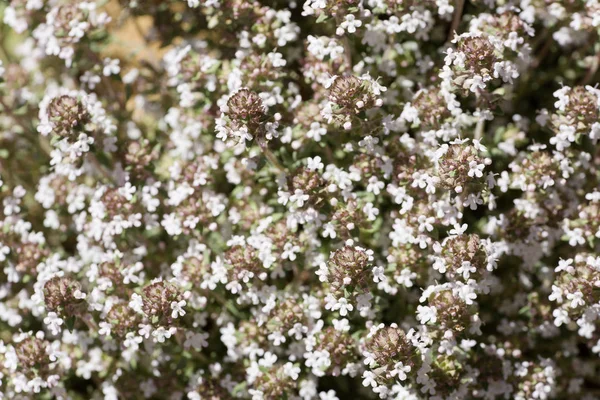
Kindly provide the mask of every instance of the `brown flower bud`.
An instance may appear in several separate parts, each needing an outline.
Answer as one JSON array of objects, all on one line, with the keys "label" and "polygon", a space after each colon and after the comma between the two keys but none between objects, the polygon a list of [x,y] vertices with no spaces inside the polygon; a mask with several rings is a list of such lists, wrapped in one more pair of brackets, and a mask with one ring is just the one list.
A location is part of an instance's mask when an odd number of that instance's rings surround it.
[{"label": "brown flower bud", "polygon": [[48,364],[48,357],[45,350],[47,342],[35,336],[29,335],[23,340],[15,344],[15,350],[20,366],[27,370],[43,364]]},{"label": "brown flower bud", "polygon": [[62,137],[76,138],[78,133],[89,120],[90,116],[84,104],[78,99],[72,96],[66,95],[53,98],[47,108],[49,119],[54,125],[54,132],[58,135]]},{"label": "brown flower bud", "polygon": [[331,364],[325,372],[334,376],[338,376],[347,365],[358,362],[358,354],[357,341],[347,332],[337,330],[332,327],[328,327],[317,335],[317,344],[314,349],[321,351],[327,351],[331,360]]},{"label": "brown flower bud", "polygon": [[344,246],[343,248],[336,250],[330,258],[329,262],[330,272],[330,281],[333,291],[342,291],[344,288],[350,291],[364,291],[368,290],[369,285],[372,280],[372,273],[371,273],[369,256],[366,251],[360,248],[351,246]]},{"label": "brown flower bud", "polygon": [[259,96],[255,93],[246,88],[242,88],[233,95],[230,98],[227,103],[228,110],[226,114],[234,122],[247,124],[250,131],[256,129],[265,113],[265,109]]},{"label": "brown flower bud", "polygon": [[181,301],[183,297],[178,288],[171,283],[163,281],[159,281],[150,284],[143,289],[143,304],[142,308],[144,312],[152,321],[154,323],[161,325],[169,325],[173,322],[171,303]]},{"label": "brown flower bud", "polygon": [[388,377],[385,373],[391,372],[397,363],[401,362],[405,366],[410,366],[412,371],[416,371],[420,361],[420,357],[403,330],[394,324],[377,330],[372,336],[368,337],[365,343],[366,350],[371,354],[377,365],[382,371],[381,377]]},{"label": "brown flower bud", "polygon": [[61,277],[55,276],[44,284],[44,294],[46,307],[49,311],[53,311],[62,316],[71,317],[80,314],[84,307],[85,301],[79,298],[76,293],[81,291],[81,286],[78,282],[71,278],[65,277]]}]

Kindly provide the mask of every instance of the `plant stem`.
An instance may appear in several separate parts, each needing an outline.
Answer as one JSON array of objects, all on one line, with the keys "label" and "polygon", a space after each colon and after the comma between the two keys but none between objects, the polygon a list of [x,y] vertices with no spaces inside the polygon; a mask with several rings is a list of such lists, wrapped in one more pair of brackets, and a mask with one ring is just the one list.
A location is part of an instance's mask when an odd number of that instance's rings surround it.
[{"label": "plant stem", "polygon": [[454,14],[453,19],[447,40],[448,42],[452,40],[462,18],[463,11],[465,2],[465,0],[457,0]]},{"label": "plant stem", "polygon": [[591,65],[582,81],[581,85],[583,86],[589,84],[592,80],[592,79],[595,75],[600,65],[600,52],[599,50],[594,58]]},{"label": "plant stem", "polygon": [[268,145],[263,139],[259,137],[257,141],[261,150],[269,162],[278,170],[283,173],[287,172],[286,171],[284,167],[280,164],[276,157],[268,147]]}]

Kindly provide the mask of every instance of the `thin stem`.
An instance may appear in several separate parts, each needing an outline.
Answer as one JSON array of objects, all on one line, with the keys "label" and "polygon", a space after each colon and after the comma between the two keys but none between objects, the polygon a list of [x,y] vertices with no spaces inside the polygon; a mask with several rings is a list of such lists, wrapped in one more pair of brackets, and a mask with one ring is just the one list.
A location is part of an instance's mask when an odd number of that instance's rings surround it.
[{"label": "thin stem", "polygon": [[12,62],[12,58],[5,46],[4,39],[5,38],[7,37],[6,32],[5,33],[7,27],[6,26],[2,26],[2,38],[0,41],[0,50],[2,53],[3,57],[8,63]]},{"label": "thin stem", "polygon": [[531,65],[533,69],[537,68],[541,63],[548,53],[552,44],[554,40],[553,40],[552,36],[549,36],[546,40],[544,45],[540,51]]},{"label": "thin stem", "polygon": [[19,123],[25,131],[27,128],[35,130],[32,121],[28,120],[24,117],[18,115],[13,112],[11,107],[7,104],[2,96],[0,96],[0,104],[3,108],[2,112],[4,113],[15,120],[15,122]]},{"label": "thin stem", "polygon": [[5,47],[3,41],[0,41],[0,52],[2,53],[2,57],[8,62],[11,62],[11,57],[10,57],[8,52]]},{"label": "thin stem", "polygon": [[591,65],[582,81],[581,85],[583,86],[589,84],[592,80],[598,70],[598,69],[600,65],[600,52],[599,50],[594,58]]},{"label": "thin stem", "polygon": [[286,171],[285,169],[277,159],[276,157],[268,147],[268,145],[263,139],[259,137],[257,141],[261,150],[269,162],[277,169],[281,172],[285,173]]},{"label": "thin stem", "polygon": [[113,184],[117,185],[116,179],[112,176],[108,170],[101,164],[94,154],[88,153],[89,155],[88,160],[95,166],[97,171],[98,171]]},{"label": "thin stem", "polygon": [[459,25],[462,18],[465,1],[466,0],[457,0],[454,14],[453,19],[450,30],[448,34],[448,38],[447,41],[451,41],[453,38]]},{"label": "thin stem", "polygon": [[485,123],[485,119],[481,118],[480,118],[477,123],[475,130],[474,138],[477,140],[481,140],[481,139],[483,136],[484,129]]}]

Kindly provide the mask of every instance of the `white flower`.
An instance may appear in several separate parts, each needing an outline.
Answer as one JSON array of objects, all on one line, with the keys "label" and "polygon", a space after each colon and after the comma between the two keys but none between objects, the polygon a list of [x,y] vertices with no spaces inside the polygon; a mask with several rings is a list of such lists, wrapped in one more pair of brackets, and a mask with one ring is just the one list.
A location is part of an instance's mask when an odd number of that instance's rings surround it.
[{"label": "white flower", "polygon": [[467,224],[463,224],[462,226],[459,224],[454,224],[453,227],[449,232],[450,235],[454,235],[459,236],[463,234],[467,230],[468,226]]},{"label": "white flower", "polygon": [[0,262],[2,262],[6,260],[6,257],[9,253],[10,255],[10,248],[7,246],[1,243],[0,244]]},{"label": "white flower", "polygon": [[407,373],[411,371],[411,367],[408,365],[404,366],[403,362],[399,362],[395,364],[394,368],[390,373],[391,376],[398,376],[399,381],[403,381],[407,379]]},{"label": "white flower", "polygon": [[357,20],[354,15],[350,14],[345,16],[345,20],[341,23],[336,32],[339,35],[343,35],[344,31],[347,31],[348,33],[352,33],[356,32],[356,28],[362,26],[362,22],[361,20]]},{"label": "white flower", "polygon": [[104,60],[103,75],[107,77],[111,75],[115,75],[119,74],[120,70],[120,61],[119,59],[115,59],[105,58]]},{"label": "white flower", "polygon": [[344,318],[340,320],[334,319],[332,321],[335,330],[346,332],[350,330],[350,325],[348,319]]},{"label": "white flower", "polygon": [[464,280],[470,279],[469,278],[471,273],[475,273],[476,272],[476,268],[468,261],[463,261],[461,265],[456,271],[458,274],[462,274]]},{"label": "white flower", "polygon": [[166,339],[170,338],[177,330],[175,327],[170,327],[172,328],[167,329],[161,326],[152,332],[152,335],[155,342],[162,343],[164,343]]},{"label": "white flower", "polygon": [[571,322],[567,312],[565,310],[561,309],[555,309],[553,312],[554,319],[555,317],[554,324],[555,326],[559,327],[563,324],[567,324]]},{"label": "white flower", "polygon": [[469,166],[468,176],[471,177],[481,178],[483,175],[483,170],[485,167],[485,165],[481,163],[482,164],[479,164],[475,161],[470,161]]},{"label": "white flower", "polygon": [[290,362],[285,363],[283,369],[285,374],[294,380],[297,380],[301,371],[301,369]]},{"label": "white flower", "polygon": [[566,298],[571,301],[570,307],[572,308],[576,308],[580,306],[584,306],[585,305],[585,301],[583,299],[583,293],[579,291],[578,291],[574,293],[567,293]]},{"label": "white flower", "polygon": [[289,242],[284,245],[283,253],[282,251],[281,257],[284,259],[288,259],[292,261],[296,260],[296,253],[300,252],[300,247]]},{"label": "white flower", "polygon": [[423,306],[419,305],[417,308],[417,319],[418,319],[420,323],[425,324],[429,322],[434,323],[437,321],[437,310],[435,307]]},{"label": "white flower", "polygon": [[325,166],[324,165],[321,161],[321,156],[317,156],[313,158],[309,157],[307,160],[307,168],[312,171],[321,169]]},{"label": "white flower", "polygon": [[368,387],[370,386],[374,388],[377,387],[376,378],[375,380],[376,377],[374,373],[370,371],[365,371],[362,376],[363,380],[362,382],[363,386]]},{"label": "white flower", "polygon": [[183,307],[187,305],[185,300],[182,300],[178,302],[175,301],[171,302],[171,306],[172,312],[171,317],[173,318],[177,318],[180,316],[184,316],[186,313]]},{"label": "white flower", "polygon": [[336,396],[336,392],[333,390],[329,390],[326,392],[320,392],[319,395],[319,400],[338,400],[340,399]]},{"label": "white flower", "polygon": [[98,330],[99,335],[108,336],[110,336],[112,327],[111,324],[105,321],[101,321],[99,324],[100,329]]},{"label": "white flower", "polygon": [[308,201],[309,197],[308,195],[304,193],[301,189],[296,189],[293,195],[289,198],[291,202],[296,204],[297,207],[303,207],[306,201]]},{"label": "white flower", "polygon": [[483,79],[480,75],[476,75],[471,78],[472,79],[467,79],[465,82],[466,85],[468,85],[470,91],[474,93],[485,90],[486,86]]},{"label": "white flower", "polygon": [[330,237],[333,239],[335,239],[337,235],[335,229],[335,228],[332,223],[328,223],[323,226],[323,234],[322,232],[323,237]]},{"label": "white flower", "polygon": [[58,316],[56,312],[49,312],[46,318],[44,318],[44,322],[48,327],[52,333],[52,334],[57,335],[62,331],[60,330],[62,330],[60,326],[63,324],[63,320],[59,317]]},{"label": "white flower", "polygon": [[558,272],[565,271],[570,274],[574,274],[575,272],[575,268],[571,265],[573,265],[573,259],[566,259],[568,260],[559,259],[559,261],[558,265],[555,269],[555,272]]},{"label": "white flower", "polygon": [[379,209],[375,208],[373,204],[374,203],[369,202],[363,207],[363,211],[367,217],[367,220],[371,221],[375,221],[380,212]]},{"label": "white flower", "polygon": [[346,316],[348,313],[348,311],[352,311],[354,309],[353,305],[348,303],[347,299],[343,298],[338,299],[334,306],[330,309],[333,311],[339,310],[339,314],[342,316]]},{"label": "white flower", "polygon": [[142,313],[143,301],[142,296],[136,293],[133,293],[129,302],[128,305],[131,309],[138,313]]}]

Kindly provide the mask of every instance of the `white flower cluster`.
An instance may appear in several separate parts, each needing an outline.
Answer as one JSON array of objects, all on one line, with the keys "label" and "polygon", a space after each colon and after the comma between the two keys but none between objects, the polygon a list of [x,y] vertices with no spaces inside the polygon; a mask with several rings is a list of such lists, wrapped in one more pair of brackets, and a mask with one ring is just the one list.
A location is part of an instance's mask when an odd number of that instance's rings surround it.
[{"label": "white flower cluster", "polygon": [[305,0],[11,0],[0,3],[0,271],[0,399],[210,399],[293,400],[390,399],[406,400],[509,399],[525,400],[600,399],[600,38],[599,0]]}]

